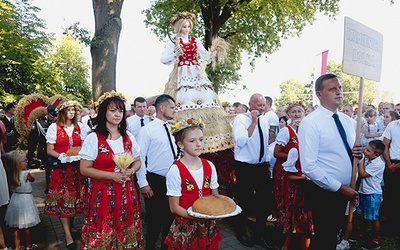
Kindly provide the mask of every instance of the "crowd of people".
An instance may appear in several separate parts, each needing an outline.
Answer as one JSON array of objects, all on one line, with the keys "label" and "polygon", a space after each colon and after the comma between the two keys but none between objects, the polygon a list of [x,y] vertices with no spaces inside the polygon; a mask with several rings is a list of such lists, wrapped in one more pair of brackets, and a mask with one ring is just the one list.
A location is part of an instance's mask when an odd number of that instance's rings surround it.
[{"label": "crowd of people", "polygon": [[[75,101],[65,100],[57,106],[49,105],[46,114],[33,122],[29,136],[29,147],[27,154],[11,145],[2,154],[1,168],[2,228],[6,226],[14,230],[14,245],[16,249],[34,249],[38,247],[31,239],[29,229],[41,222],[34,204],[30,182],[34,181],[27,166],[34,160],[40,159],[46,172],[46,195],[44,213],[60,219],[68,249],[77,249],[74,233],[81,232],[81,249],[117,247],[123,249],[155,249],[161,233],[162,249],[187,249],[194,246],[204,249],[217,249],[221,237],[215,220],[194,218],[187,213],[187,209],[198,197],[184,188],[189,180],[198,192],[201,186],[203,195],[218,194],[219,186],[217,168],[212,162],[204,158],[204,124],[198,119],[178,121],[175,126],[176,100],[168,94],[159,95],[153,105],[148,106],[145,98],[137,97],[132,104],[133,116],[126,109],[126,100],[122,93],[112,92],[100,96],[95,114],[91,115]],[[350,249],[351,240],[362,234],[366,237],[364,249],[379,249],[380,220],[387,220],[386,232],[395,233],[399,218],[396,199],[399,182],[398,177],[400,159],[399,144],[399,114],[393,103],[380,103],[377,110],[371,104],[362,111],[360,143],[355,143],[357,118],[352,105],[342,105],[343,99],[340,81],[335,75],[327,74],[317,79],[315,89],[321,103],[308,113],[300,101],[272,109],[272,99],[259,93],[252,94],[247,105],[235,102],[233,109],[226,108],[226,116],[233,118],[230,124],[234,140],[233,157],[235,184],[232,197],[244,211],[231,220],[240,244],[250,247],[257,245],[267,249],[277,249],[268,237],[265,221],[269,215],[276,223],[284,236],[281,249]],[[349,227],[345,219],[349,212],[348,201],[353,204],[357,223],[369,222],[372,233],[359,231],[359,227]],[[116,165],[114,157],[125,152],[132,155],[132,162],[126,169]],[[355,190],[351,188],[353,158],[359,159],[357,175],[360,181]],[[74,218],[78,212],[84,214],[83,228],[74,228]],[[256,222],[253,228],[246,228],[248,216],[254,216]],[[141,209],[141,198],[145,201],[146,217],[144,221]],[[0,249],[6,249],[4,237],[0,237]],[[77,149],[78,156],[69,154],[72,149]],[[155,116],[149,112],[149,107],[155,107]],[[147,227],[146,234],[142,231],[145,222]],[[201,176],[206,173],[210,176],[207,180]],[[16,209],[22,202],[24,209]],[[16,109],[12,104],[5,108]],[[13,133],[1,133],[2,137]]]},{"label": "crowd of people", "polygon": [[[217,249],[222,237],[215,218],[196,218],[189,214],[188,209],[198,197],[228,193],[243,211],[231,219],[237,240],[246,247],[260,246],[265,249],[350,249],[350,240],[357,230],[344,217],[353,212],[363,221],[371,224],[372,234],[368,237],[364,231],[363,249],[380,249],[380,220],[383,216],[388,223],[387,231],[395,234],[400,217],[397,193],[400,187],[400,125],[399,118],[400,106],[392,103],[379,103],[377,110],[371,105],[364,105],[359,120],[351,105],[343,105],[343,93],[340,79],[334,74],[321,75],[315,82],[315,91],[320,105],[304,107],[300,101],[273,109],[273,99],[260,93],[252,93],[247,104],[237,102],[230,106],[222,105],[207,76],[201,69],[226,51],[213,51],[213,45],[208,52],[197,38],[190,36],[190,32],[196,22],[195,16],[188,12],[180,12],[171,18],[170,22],[176,34],[167,43],[161,58],[162,63],[174,66],[165,90],[150,106],[144,97],[136,97],[131,105],[122,93],[111,91],[99,97],[94,107],[82,107],[77,101],[65,100],[57,105],[48,105],[45,114],[34,121],[30,128],[27,153],[18,149],[17,141],[20,135],[13,125],[15,104],[4,107],[5,115],[0,122],[0,144],[2,159],[0,165],[0,250],[7,249],[2,230],[7,226],[13,228],[14,240],[13,246],[17,249],[37,249],[31,238],[29,228],[41,222],[32,198],[32,177],[28,166],[39,160],[46,172],[46,181],[44,214],[59,217],[64,233],[66,249],[78,248],[74,235],[81,233],[80,249]],[[266,226],[267,219],[276,223],[284,238],[280,246],[273,243]],[[75,228],[74,219],[78,213],[83,213],[82,228]],[[361,124],[360,142],[356,142],[357,124]],[[254,227],[248,228],[248,217],[255,217]],[[141,204],[143,200],[146,213],[144,217]],[[161,245],[156,245],[161,235]],[[355,162],[358,171],[353,172]]]},{"label": "crowd of people", "polygon": [[[357,128],[357,110],[351,105],[342,105],[343,97],[340,81],[333,73],[322,76],[316,81],[315,90],[320,101],[319,105],[305,107],[301,102],[293,103],[275,108],[275,113],[278,117],[279,127],[275,140],[268,144],[273,144],[270,162],[274,162],[270,172],[272,174],[274,202],[272,214],[282,228],[282,233],[286,236],[281,249],[290,249],[295,234],[299,241],[298,248],[305,249],[334,249],[350,249],[350,242],[357,240],[364,242],[363,249],[380,249],[380,221],[385,221],[385,234],[391,235],[396,234],[395,224],[399,223],[398,206],[394,204],[395,198],[395,190],[398,190],[399,159],[398,142],[398,131],[400,105],[387,102],[380,102],[377,109],[372,105],[363,104],[360,121],[361,131],[359,135],[361,143],[355,143]],[[358,223],[357,231],[348,226],[349,201],[354,205],[355,220],[351,224]],[[235,114],[236,107],[241,103],[226,106],[227,115],[237,115],[232,126],[238,126],[235,122],[242,116],[240,111]],[[241,243],[247,246],[253,246],[250,237],[239,234],[238,238]],[[359,158],[358,171],[352,174],[352,165],[354,157]],[[356,189],[351,188],[351,181],[355,173],[357,178]],[[240,147],[237,134],[234,129],[235,146]],[[247,130],[251,139],[252,123],[248,123]],[[356,232],[370,228],[370,232]],[[345,132],[343,140],[340,130]],[[337,124],[336,119],[340,122],[340,129]],[[265,96],[266,104],[269,98]],[[250,111],[258,108],[252,107]],[[363,221],[370,222],[365,225]]]}]

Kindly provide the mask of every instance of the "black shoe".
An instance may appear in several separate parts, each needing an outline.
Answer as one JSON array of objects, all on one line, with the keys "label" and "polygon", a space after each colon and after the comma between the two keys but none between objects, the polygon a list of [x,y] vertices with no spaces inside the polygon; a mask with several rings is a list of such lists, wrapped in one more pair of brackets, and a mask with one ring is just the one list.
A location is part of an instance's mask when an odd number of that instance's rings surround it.
[{"label": "black shoe", "polygon": [[241,244],[248,247],[253,247],[254,245],[254,244],[250,238],[245,234],[241,235],[239,235],[236,237]]},{"label": "black shoe", "polygon": [[77,248],[77,244],[78,243],[74,242],[72,243],[71,243],[66,246],[67,248],[68,249],[73,250]]},{"label": "black shoe", "polygon": [[274,250],[278,249],[277,247],[269,243],[262,237],[258,237],[253,239],[254,244],[255,244],[262,247],[262,248],[267,249]]}]

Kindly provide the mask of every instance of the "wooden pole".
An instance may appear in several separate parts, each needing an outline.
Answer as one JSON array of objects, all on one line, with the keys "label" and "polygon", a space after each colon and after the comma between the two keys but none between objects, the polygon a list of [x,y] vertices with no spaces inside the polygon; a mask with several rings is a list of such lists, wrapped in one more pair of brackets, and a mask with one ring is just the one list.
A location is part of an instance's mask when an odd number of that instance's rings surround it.
[{"label": "wooden pole", "polygon": [[[362,106],[363,102],[364,84],[364,78],[360,77],[359,93],[358,104],[357,120],[356,133],[356,143],[360,142],[361,129],[362,123],[361,124],[362,118]],[[354,156],[353,163],[352,171],[351,188],[356,189],[357,176],[358,170],[358,158]],[[348,220],[346,222],[351,223],[353,218],[353,212],[354,206],[353,202],[350,202]]]}]

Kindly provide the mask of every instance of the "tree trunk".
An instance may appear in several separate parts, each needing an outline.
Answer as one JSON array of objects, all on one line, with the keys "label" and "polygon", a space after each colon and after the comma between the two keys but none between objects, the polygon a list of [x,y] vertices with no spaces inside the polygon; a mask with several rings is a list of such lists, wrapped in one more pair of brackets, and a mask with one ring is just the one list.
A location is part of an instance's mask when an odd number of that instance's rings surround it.
[{"label": "tree trunk", "polygon": [[92,0],[95,22],[95,33],[91,45],[92,67],[92,86],[93,100],[96,100],[105,92],[116,90],[116,67],[119,39],[122,27],[122,23],[120,15],[124,0]]}]

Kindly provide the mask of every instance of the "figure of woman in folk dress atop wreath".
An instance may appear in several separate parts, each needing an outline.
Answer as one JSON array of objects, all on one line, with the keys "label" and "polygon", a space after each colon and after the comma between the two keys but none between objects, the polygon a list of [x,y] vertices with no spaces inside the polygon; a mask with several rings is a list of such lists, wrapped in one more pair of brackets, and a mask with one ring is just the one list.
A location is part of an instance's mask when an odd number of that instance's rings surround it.
[{"label": "figure of woman in folk dress atop wreath", "polygon": [[232,170],[233,154],[233,140],[231,132],[232,130],[228,116],[222,107],[218,96],[213,89],[212,83],[208,78],[205,72],[205,66],[211,62],[214,67],[217,62],[223,62],[230,44],[219,38],[214,39],[209,51],[206,50],[199,39],[191,36],[190,33],[196,21],[195,14],[188,12],[179,12],[171,18],[170,23],[173,27],[176,34],[174,38],[167,41],[164,51],[161,57],[161,63],[168,65],[175,65],[163,92],[172,96],[176,101],[176,112],[173,119],[178,121],[190,117],[195,117],[200,119],[205,123],[204,136],[204,149],[202,157],[207,159],[214,163],[217,169],[220,185],[220,192],[229,196],[233,186]]}]

